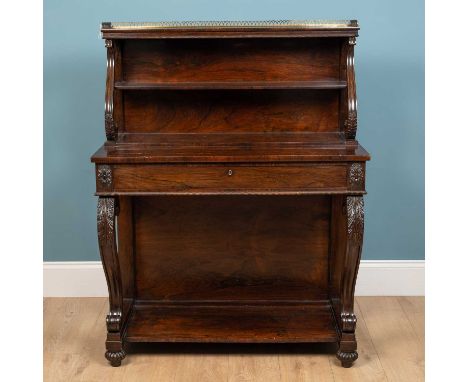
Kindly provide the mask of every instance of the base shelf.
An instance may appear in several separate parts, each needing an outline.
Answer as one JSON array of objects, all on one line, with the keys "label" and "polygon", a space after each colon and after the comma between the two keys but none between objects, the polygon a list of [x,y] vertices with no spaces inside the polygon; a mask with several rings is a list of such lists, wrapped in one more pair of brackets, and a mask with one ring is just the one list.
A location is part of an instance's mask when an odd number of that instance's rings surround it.
[{"label": "base shelf", "polygon": [[129,320],[125,340],[129,342],[187,342],[228,343],[293,343],[316,342],[337,342],[338,334],[332,310],[328,301],[303,304],[265,305],[224,304],[196,305],[180,304],[176,305],[162,304],[136,304]]}]

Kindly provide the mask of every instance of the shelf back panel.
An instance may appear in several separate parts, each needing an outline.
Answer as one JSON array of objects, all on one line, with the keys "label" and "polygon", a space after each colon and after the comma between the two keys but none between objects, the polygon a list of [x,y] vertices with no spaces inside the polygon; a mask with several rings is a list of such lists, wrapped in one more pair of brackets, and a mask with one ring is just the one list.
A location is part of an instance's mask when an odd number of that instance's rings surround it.
[{"label": "shelf back panel", "polygon": [[224,91],[159,91],[142,90],[124,92],[124,124],[126,133],[250,133],[317,132],[339,132],[339,90],[284,90],[246,91],[242,90]]},{"label": "shelf back panel", "polygon": [[179,39],[171,40],[123,40],[122,53],[123,80],[131,82],[141,82],[228,81],[294,81],[339,80],[340,46],[341,40],[336,38],[292,39],[238,39],[230,40],[210,39],[188,40]]},{"label": "shelf back panel", "polygon": [[327,298],[329,237],[330,223],[330,196],[285,196],[218,196],[214,198],[200,196],[188,198],[180,197],[134,197],[136,286],[138,299],[175,301],[186,300],[271,300],[310,300]]}]

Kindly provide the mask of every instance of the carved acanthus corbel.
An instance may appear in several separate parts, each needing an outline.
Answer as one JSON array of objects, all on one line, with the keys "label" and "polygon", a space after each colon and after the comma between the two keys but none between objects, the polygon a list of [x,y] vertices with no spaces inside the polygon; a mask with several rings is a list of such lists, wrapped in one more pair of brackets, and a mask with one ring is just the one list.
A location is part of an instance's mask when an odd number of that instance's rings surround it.
[{"label": "carved acanthus corbel", "polygon": [[[347,219],[348,241],[351,241],[354,246],[359,247],[359,254],[353,254],[353,257],[360,254],[362,244],[364,225],[364,205],[362,196],[347,196]],[[356,267],[356,274],[357,272],[357,266],[360,264],[356,264],[355,258],[351,259],[353,267]]]}]

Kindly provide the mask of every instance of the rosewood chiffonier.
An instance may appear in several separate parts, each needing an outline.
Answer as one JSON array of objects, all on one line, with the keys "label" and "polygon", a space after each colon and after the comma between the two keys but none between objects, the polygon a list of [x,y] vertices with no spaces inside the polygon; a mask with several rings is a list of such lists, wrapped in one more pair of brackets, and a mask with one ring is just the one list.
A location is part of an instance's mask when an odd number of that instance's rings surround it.
[{"label": "rosewood chiffonier", "polygon": [[107,50],[107,74],[105,98],[105,132],[107,141],[92,157],[96,170],[97,220],[98,242],[109,291],[110,310],[107,316],[106,357],[113,366],[120,366],[128,342],[303,343],[326,342],[337,343],[337,358],[348,368],[357,358],[353,301],[363,237],[363,196],[365,192],[365,163],[371,158],[356,140],[357,121],[354,50],[358,29],[357,21],[337,21],[103,23],[101,31]]}]

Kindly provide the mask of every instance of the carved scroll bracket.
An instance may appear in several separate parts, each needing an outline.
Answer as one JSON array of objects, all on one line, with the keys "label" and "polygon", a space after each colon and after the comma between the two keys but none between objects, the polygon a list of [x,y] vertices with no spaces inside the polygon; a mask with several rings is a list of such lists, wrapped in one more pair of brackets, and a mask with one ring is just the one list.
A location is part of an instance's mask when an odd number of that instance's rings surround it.
[{"label": "carved scroll bracket", "polygon": [[346,119],[344,123],[345,130],[345,134],[347,139],[355,139],[356,134],[357,130],[357,109],[356,86],[355,80],[354,57],[354,47],[356,43],[356,37],[350,37],[346,63],[347,80],[348,86],[347,90],[348,108],[348,114]]},{"label": "carved scroll bracket", "polygon": [[106,84],[105,107],[105,129],[107,140],[115,140],[117,133],[117,129],[116,125],[114,121],[113,111],[114,107],[114,86],[115,64],[115,58],[114,45],[112,40],[106,38],[105,42],[105,46],[107,49],[107,71]]}]

